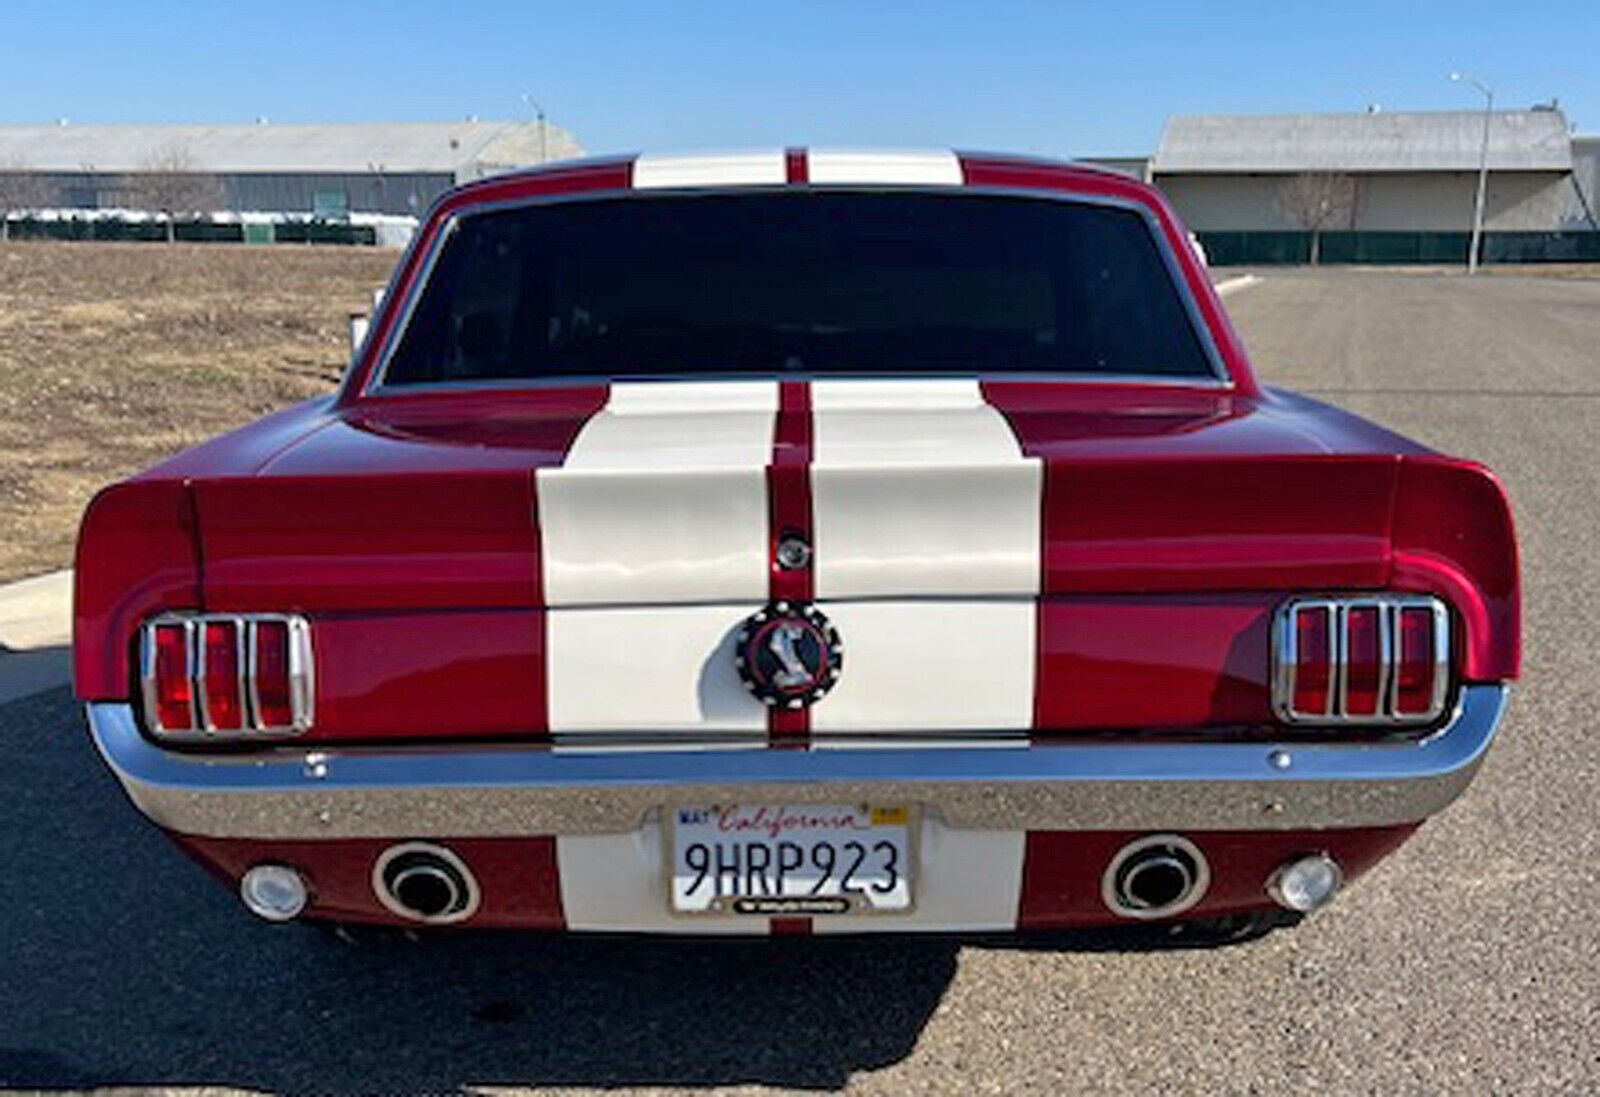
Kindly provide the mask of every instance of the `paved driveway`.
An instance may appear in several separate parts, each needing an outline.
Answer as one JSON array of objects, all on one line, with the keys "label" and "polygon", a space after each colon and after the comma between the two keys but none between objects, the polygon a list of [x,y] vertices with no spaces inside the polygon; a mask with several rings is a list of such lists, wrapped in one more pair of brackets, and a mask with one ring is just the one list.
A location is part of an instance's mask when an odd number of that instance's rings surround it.
[{"label": "paved driveway", "polygon": [[1600,574],[1600,283],[1341,272],[1272,272],[1228,303],[1267,379],[1307,390],[1439,446],[1488,460],[1508,481],[1521,525],[1527,584],[1527,673],[1496,751],[1468,796],[1332,909],[1295,931],[1231,949],[1172,950],[1151,933],[1065,935],[1027,941],[780,941],[733,945],[469,936],[350,949],[303,928],[259,926],[137,820],[93,756],[65,690],[0,707],[0,912],[0,1084],[64,1088],[127,1084],[417,1093],[473,1087],[754,1084],[899,1093],[921,1090],[1479,1092],[1600,1090],[1600,937],[1591,908],[1600,890],[1600,736],[1595,727]]}]

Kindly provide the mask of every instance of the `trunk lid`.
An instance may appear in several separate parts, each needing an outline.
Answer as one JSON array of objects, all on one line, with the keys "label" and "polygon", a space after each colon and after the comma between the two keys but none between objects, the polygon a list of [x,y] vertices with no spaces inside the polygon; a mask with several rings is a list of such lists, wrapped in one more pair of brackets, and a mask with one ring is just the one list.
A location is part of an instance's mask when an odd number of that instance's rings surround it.
[{"label": "trunk lid", "polygon": [[[505,396],[414,399],[326,418],[264,463],[256,476],[197,480],[209,596],[264,598],[293,572],[311,606],[354,609],[374,604],[568,606],[684,604],[768,598],[774,524],[800,525],[815,549],[811,595],[818,599],[1027,596],[1041,593],[1235,590],[1378,584],[1385,574],[1390,512],[1401,440],[1309,402],[1142,388],[912,380],[801,383],[806,399],[783,405],[775,382],[620,384]],[[775,497],[799,493],[799,513],[777,514]],[[311,560],[334,582],[303,574]]]}]

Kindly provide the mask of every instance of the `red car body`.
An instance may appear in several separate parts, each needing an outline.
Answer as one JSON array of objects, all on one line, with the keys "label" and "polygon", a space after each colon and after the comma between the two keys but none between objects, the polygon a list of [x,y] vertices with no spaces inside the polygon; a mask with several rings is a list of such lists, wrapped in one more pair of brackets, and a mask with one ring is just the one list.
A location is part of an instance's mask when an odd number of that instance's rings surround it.
[{"label": "red car body", "polygon": [[[1351,880],[1464,789],[1492,739],[1519,656],[1518,557],[1506,498],[1492,475],[1330,407],[1260,385],[1182,226],[1155,188],[1119,175],[1027,159],[787,152],[765,158],[620,159],[545,168],[458,187],[434,208],[402,262],[340,390],[194,448],[100,494],[84,518],[77,565],[75,676],[98,745],[138,807],[230,886],[261,865],[287,869],[304,889],[304,916],[339,921],[667,932],[973,931],[1260,914],[1283,907],[1282,872],[1311,857]],[[1002,368],[930,378],[694,378],[397,386],[380,377],[455,226],[486,211],[748,192],[906,194],[1098,205],[1139,215],[1218,371],[1208,378],[1028,376]],[[914,900],[889,914],[780,903],[759,914],[687,915],[670,907],[669,814],[682,805],[837,803],[902,804],[911,810]],[[837,625],[845,655],[835,694],[767,707],[728,691],[727,635],[762,604],[817,608]],[[247,680],[282,635],[252,615],[287,615],[306,635],[296,726],[270,734],[205,726],[233,704],[258,723],[275,702]],[[388,872],[399,858],[438,854],[448,908],[431,917],[397,901]],[[156,682],[153,622],[174,621],[191,663],[177,684]],[[1145,905],[1118,892],[1142,856],[1179,896]],[[197,716],[190,734],[164,735],[153,712],[165,689]],[[1356,713],[1370,672],[1371,718],[1303,718],[1296,697]],[[1423,720],[1401,712],[1411,687],[1438,694]],[[780,563],[779,545],[795,535],[812,551],[798,568]],[[737,551],[713,543],[723,527],[737,528]]]}]

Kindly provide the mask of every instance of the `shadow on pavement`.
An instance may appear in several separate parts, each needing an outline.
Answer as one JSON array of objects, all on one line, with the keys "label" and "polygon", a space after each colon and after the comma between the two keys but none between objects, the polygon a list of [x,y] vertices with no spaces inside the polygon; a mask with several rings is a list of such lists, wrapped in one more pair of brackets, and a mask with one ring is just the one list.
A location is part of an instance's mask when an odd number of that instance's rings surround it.
[{"label": "shadow on pavement", "polygon": [[[725,941],[577,938],[501,933],[437,935],[414,943],[394,935],[354,948],[310,927],[259,924],[137,817],[94,754],[68,691],[59,690],[0,706],[0,831],[8,842],[0,876],[0,1086],[66,1089],[134,1085],[230,1085],[288,1092],[440,1093],[478,1085],[768,1084],[806,1088],[839,1088],[854,1072],[886,1066],[908,1056],[953,976],[960,942],[939,938]],[[1159,935],[1100,933],[1051,935],[1028,946],[1071,950],[1164,947]]]},{"label": "shadow on pavement", "polygon": [[66,644],[14,649],[0,642],[0,705],[47,690],[56,688],[71,681],[71,650]]}]

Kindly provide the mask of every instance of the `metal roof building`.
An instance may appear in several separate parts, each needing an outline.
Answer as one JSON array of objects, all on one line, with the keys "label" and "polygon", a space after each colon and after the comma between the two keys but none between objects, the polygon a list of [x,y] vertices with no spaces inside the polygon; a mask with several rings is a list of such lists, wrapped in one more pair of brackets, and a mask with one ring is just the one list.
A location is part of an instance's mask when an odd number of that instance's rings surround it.
[{"label": "metal roof building", "polygon": [[0,174],[34,176],[47,192],[47,204],[81,208],[126,207],[140,175],[170,169],[173,165],[214,179],[221,209],[289,212],[324,210],[420,213],[436,195],[453,184],[516,167],[580,155],[583,151],[568,131],[543,123],[468,121],[463,122],[284,125],[264,122],[246,125],[92,125],[0,126]]},{"label": "metal roof building", "polygon": [[[1266,116],[1177,116],[1166,123],[1151,164],[1157,174],[1224,174],[1295,173],[1309,171],[1357,173],[1478,171],[1485,115],[1481,110],[1419,113],[1368,112],[1348,114]],[[1491,171],[1566,171],[1571,169],[1571,142],[1565,117],[1557,110],[1499,111],[1490,116],[1489,149]]]},{"label": "metal roof building", "polygon": [[[1470,230],[1485,120],[1483,111],[1373,113],[1261,116],[1176,116],[1167,123],[1150,164],[1150,173],[1196,231],[1279,231],[1303,228],[1283,206],[1285,181],[1310,173],[1346,176],[1352,197],[1336,222],[1322,227],[1330,231],[1453,232]],[[1573,173],[1573,142],[1565,115],[1553,108],[1495,112],[1489,119],[1486,228],[1492,231],[1559,231],[1589,228]]]}]

